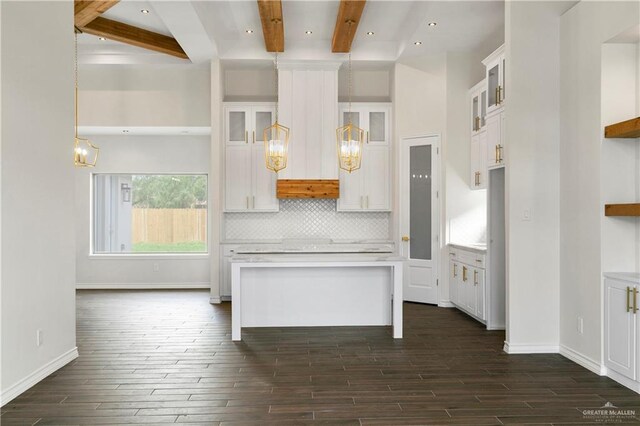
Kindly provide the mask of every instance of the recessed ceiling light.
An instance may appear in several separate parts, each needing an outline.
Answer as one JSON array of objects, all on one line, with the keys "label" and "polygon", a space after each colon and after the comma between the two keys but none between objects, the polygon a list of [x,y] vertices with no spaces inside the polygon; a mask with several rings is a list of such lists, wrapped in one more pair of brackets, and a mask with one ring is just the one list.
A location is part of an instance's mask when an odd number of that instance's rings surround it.
[{"label": "recessed ceiling light", "polygon": [[104,37],[99,37],[99,40],[102,41],[106,41],[106,38]]},{"label": "recessed ceiling light", "polygon": [[308,30],[306,31],[305,32],[306,35],[311,35],[313,32],[309,30]]},{"label": "recessed ceiling light", "polygon": [[437,22],[430,22],[429,21],[428,26],[433,27],[437,25]]},{"label": "recessed ceiling light", "polygon": [[148,14],[151,12],[147,9],[142,9],[140,12],[144,14]]},{"label": "recessed ceiling light", "polygon": [[125,130],[127,129],[121,131],[124,133],[129,133],[129,130]]},{"label": "recessed ceiling light", "polygon": [[370,36],[374,35],[375,33],[372,31],[368,31],[366,34]]},{"label": "recessed ceiling light", "polygon": [[250,29],[247,29],[245,32],[248,34],[253,34],[254,30]]},{"label": "recessed ceiling light", "polygon": [[414,45],[418,46],[423,44],[422,43],[421,41],[417,41],[413,43],[415,44]]}]

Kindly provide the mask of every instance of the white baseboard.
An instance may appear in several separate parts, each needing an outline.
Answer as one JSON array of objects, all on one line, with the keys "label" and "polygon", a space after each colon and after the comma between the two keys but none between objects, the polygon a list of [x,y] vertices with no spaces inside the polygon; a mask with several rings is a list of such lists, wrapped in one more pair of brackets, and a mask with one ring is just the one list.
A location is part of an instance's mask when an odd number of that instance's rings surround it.
[{"label": "white baseboard", "polygon": [[450,301],[440,301],[438,305],[439,307],[448,308],[455,308],[456,306]]},{"label": "white baseboard", "polygon": [[172,282],[168,283],[76,283],[76,289],[100,290],[130,289],[132,290],[137,289],[209,289],[211,285],[209,282]]},{"label": "white baseboard", "polygon": [[221,299],[220,297],[212,297],[214,296],[210,297],[210,304],[220,304],[222,300]]},{"label": "white baseboard", "polygon": [[602,365],[596,361],[564,345],[560,345],[560,354],[579,365],[589,370],[598,375],[602,376],[606,375],[606,368]]},{"label": "white baseboard", "polygon": [[640,383],[624,376],[612,370],[608,370],[606,375],[617,382],[630,389],[637,393],[640,393]]},{"label": "white baseboard", "polygon": [[78,357],[79,355],[77,347],[74,348],[66,352],[38,369],[5,390],[3,390],[0,399],[0,406],[4,406],[12,400],[35,385],[39,382],[53,373]]},{"label": "white baseboard", "polygon": [[505,341],[503,351],[509,354],[531,354],[554,353],[559,353],[559,346],[555,345],[541,345],[519,344],[511,344]]}]

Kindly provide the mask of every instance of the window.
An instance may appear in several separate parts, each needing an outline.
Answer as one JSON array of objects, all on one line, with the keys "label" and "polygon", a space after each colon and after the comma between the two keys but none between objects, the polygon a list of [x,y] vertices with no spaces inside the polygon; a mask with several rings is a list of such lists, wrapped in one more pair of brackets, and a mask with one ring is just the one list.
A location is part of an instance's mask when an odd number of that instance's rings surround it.
[{"label": "window", "polygon": [[93,174],[93,254],[162,253],[207,253],[207,175]]}]

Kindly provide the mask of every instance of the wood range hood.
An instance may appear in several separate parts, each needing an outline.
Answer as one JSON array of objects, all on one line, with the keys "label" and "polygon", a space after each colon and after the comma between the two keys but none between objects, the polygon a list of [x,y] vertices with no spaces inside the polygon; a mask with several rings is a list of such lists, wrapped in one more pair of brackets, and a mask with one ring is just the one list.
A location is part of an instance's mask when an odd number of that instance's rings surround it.
[{"label": "wood range hood", "polygon": [[335,179],[278,179],[276,194],[278,199],[339,199],[339,180]]}]

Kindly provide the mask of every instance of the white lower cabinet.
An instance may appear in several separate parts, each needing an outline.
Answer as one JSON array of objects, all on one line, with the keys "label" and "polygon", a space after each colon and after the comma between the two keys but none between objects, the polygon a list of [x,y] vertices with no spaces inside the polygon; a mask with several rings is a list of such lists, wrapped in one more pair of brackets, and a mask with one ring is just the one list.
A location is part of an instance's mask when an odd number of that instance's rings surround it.
[{"label": "white lower cabinet", "polygon": [[234,254],[234,252],[238,245],[220,244],[220,268],[219,272],[220,288],[220,295],[223,300],[230,300],[231,296],[231,265],[230,261]]},{"label": "white lower cabinet", "polygon": [[455,306],[481,322],[486,323],[487,318],[486,314],[487,288],[485,284],[485,255],[471,251],[467,251],[459,248],[450,248],[450,268],[449,279],[450,297],[452,302]]},{"label": "white lower cabinet", "polygon": [[505,147],[505,116],[504,109],[503,109],[487,117],[486,132],[486,142],[487,166],[489,169],[494,168],[501,167],[505,165],[504,151]]},{"label": "white lower cabinet", "polygon": [[640,274],[605,274],[604,284],[605,288],[604,299],[605,303],[604,316],[604,362],[609,376],[640,393],[640,382],[637,370],[639,358],[638,346],[640,342],[638,334],[640,330]]}]

